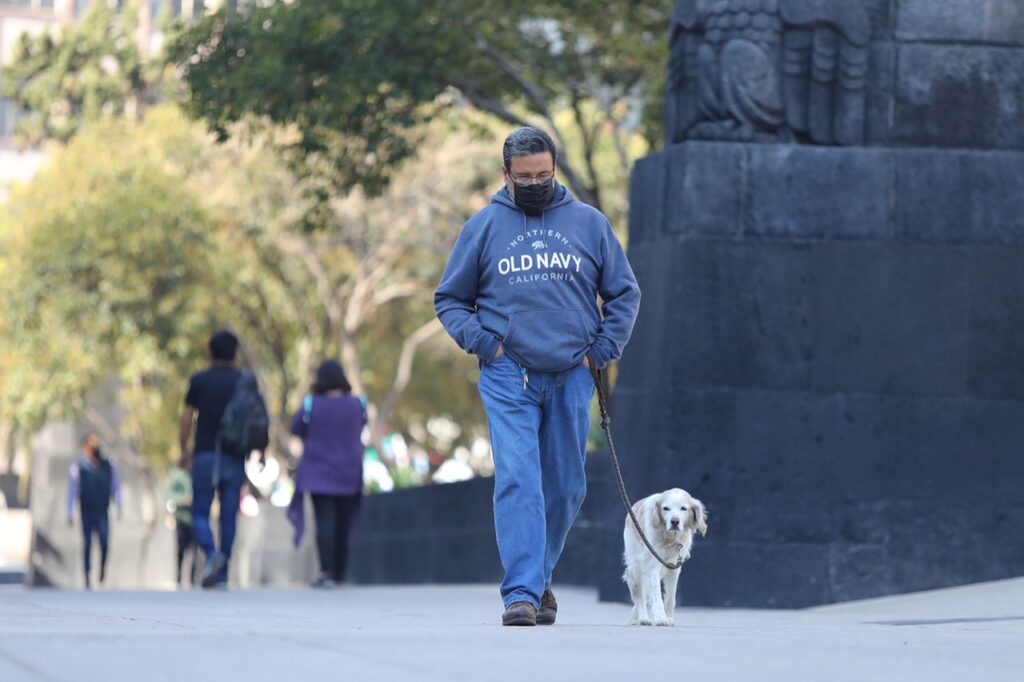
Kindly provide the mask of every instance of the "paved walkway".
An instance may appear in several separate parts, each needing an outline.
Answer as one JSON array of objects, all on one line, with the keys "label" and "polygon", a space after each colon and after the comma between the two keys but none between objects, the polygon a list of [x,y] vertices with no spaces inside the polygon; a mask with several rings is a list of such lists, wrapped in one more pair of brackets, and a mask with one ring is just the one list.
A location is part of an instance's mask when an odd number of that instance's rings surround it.
[{"label": "paved walkway", "polygon": [[799,611],[761,611],[726,609],[681,609],[674,628],[626,627],[627,606],[598,603],[592,591],[573,588],[556,589],[561,605],[558,625],[542,628],[502,628],[497,625],[500,605],[492,586],[353,587],[332,592],[265,590],[226,592],[78,592],[0,588],[0,680],[90,681],[227,680],[263,681],[418,680],[456,681],[551,680],[628,682],[778,680],[978,682],[1024,680],[1024,579]]}]

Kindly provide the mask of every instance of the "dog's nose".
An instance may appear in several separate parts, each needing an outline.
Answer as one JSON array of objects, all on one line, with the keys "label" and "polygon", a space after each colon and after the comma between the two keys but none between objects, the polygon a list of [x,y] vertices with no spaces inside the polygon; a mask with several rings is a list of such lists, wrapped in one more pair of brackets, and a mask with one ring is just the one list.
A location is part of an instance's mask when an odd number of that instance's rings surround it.
[{"label": "dog's nose", "polygon": [[670,521],[672,527],[678,527],[680,522],[679,518],[673,517]]}]

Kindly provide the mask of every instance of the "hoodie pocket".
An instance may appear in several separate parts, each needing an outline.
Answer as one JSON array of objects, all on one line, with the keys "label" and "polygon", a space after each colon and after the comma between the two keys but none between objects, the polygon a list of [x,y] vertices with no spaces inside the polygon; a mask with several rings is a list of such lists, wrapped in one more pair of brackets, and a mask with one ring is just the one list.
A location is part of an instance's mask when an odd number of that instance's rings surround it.
[{"label": "hoodie pocket", "polygon": [[510,356],[528,369],[546,372],[564,371],[580,363],[590,344],[590,340],[585,328],[581,312],[574,309],[551,309],[522,311],[510,314],[507,334],[502,342]]}]

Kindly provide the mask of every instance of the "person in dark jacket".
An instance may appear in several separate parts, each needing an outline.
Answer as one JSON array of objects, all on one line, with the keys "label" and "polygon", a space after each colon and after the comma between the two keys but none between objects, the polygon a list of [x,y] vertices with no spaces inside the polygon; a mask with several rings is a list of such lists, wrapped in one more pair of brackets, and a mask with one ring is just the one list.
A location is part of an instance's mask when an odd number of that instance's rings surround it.
[{"label": "person in dark jacket", "polygon": [[622,248],[604,214],[577,200],[556,181],[557,151],[549,135],[528,126],[509,133],[503,147],[504,187],[492,196],[491,203],[467,221],[459,235],[434,296],[435,311],[442,324],[461,348],[477,356],[481,369],[478,386],[487,416],[495,468],[494,515],[498,548],[506,574],[501,586],[504,625],[554,624],[557,606],[551,587],[553,571],[586,492],[584,465],[593,384],[589,367],[601,368],[619,357],[630,336],[639,307],[640,290]]},{"label": "person in dark jacket", "polygon": [[82,442],[84,456],[70,466],[67,502],[67,517],[69,525],[73,525],[73,516],[75,501],[79,503],[84,543],[84,577],[86,590],[91,588],[91,552],[93,535],[98,536],[100,549],[99,583],[105,582],[109,540],[109,507],[111,499],[115,499],[119,519],[124,511],[119,475],[115,464],[101,454],[99,437],[89,433]]},{"label": "person in dark jacket", "polygon": [[[209,341],[211,365],[206,369],[191,375],[179,423],[180,453],[179,467],[191,474],[193,489],[191,513],[197,541],[206,556],[200,584],[205,588],[227,587],[229,563],[234,540],[242,487],[246,481],[245,466],[245,453],[226,453],[222,457],[217,451],[218,426],[242,374],[235,363],[239,341],[231,332],[224,330],[215,333]],[[210,515],[215,496],[219,499],[220,534],[218,546],[211,527]],[[188,448],[195,420],[194,449]]]},{"label": "person in dark jacket", "polygon": [[321,570],[320,576],[314,583],[314,587],[331,588],[343,581],[347,565],[349,537],[361,499],[363,484],[363,455],[362,430],[367,421],[364,402],[351,394],[351,387],[340,364],[334,361],[325,361],[318,369],[312,395],[306,397],[291,422],[291,432],[303,440],[303,454],[296,472],[295,492],[288,514],[296,529],[295,544],[299,545],[304,531],[303,508],[303,494],[310,493],[315,513],[316,540]]}]

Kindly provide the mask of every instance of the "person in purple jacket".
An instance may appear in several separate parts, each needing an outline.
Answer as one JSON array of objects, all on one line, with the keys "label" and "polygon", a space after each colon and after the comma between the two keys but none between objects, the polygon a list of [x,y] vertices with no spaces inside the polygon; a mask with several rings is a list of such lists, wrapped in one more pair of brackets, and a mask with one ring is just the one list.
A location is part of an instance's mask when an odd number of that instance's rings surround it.
[{"label": "person in purple jacket", "polygon": [[312,395],[306,397],[301,408],[292,419],[291,432],[303,440],[303,454],[296,472],[295,492],[288,514],[296,529],[295,544],[300,544],[304,529],[303,494],[311,494],[315,514],[316,540],[321,569],[321,576],[313,583],[314,587],[331,588],[343,581],[347,564],[349,536],[361,498],[363,486],[363,445],[361,436],[367,418],[363,401],[351,395],[351,387],[340,364],[334,361],[325,361],[318,369]]}]

